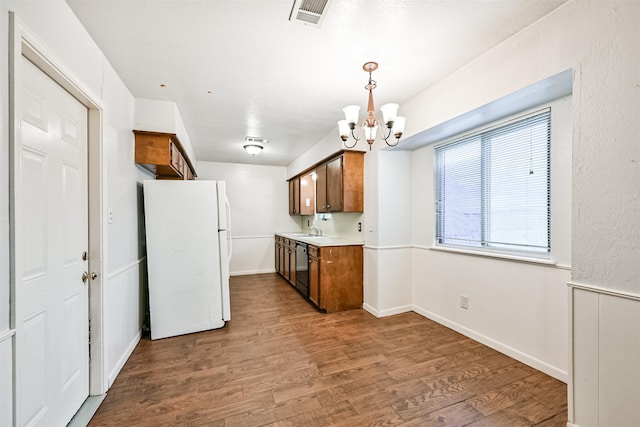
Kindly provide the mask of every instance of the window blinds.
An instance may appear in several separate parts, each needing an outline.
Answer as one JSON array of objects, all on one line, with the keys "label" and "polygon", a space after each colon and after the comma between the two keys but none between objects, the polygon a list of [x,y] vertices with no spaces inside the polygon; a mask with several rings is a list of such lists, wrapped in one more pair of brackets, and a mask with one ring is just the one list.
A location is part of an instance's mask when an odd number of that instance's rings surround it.
[{"label": "window blinds", "polygon": [[436,244],[457,245],[520,252],[549,253],[550,246],[550,108],[507,124],[466,136],[436,148]]}]

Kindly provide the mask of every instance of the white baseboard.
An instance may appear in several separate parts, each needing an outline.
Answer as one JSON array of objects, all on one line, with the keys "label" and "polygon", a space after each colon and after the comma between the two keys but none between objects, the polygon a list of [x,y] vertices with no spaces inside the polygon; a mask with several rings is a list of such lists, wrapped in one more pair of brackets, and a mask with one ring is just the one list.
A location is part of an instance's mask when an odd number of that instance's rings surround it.
[{"label": "white baseboard", "polygon": [[109,374],[108,378],[107,391],[114,382],[117,376],[134,350],[141,338],[141,330],[139,330],[132,340],[120,359],[118,361],[116,365],[113,370]]},{"label": "white baseboard", "polygon": [[230,272],[230,276],[237,276],[250,275],[257,274],[274,273],[276,272],[275,268],[271,268],[269,269],[258,270],[238,271]]},{"label": "white baseboard", "polygon": [[400,306],[382,310],[378,310],[367,304],[363,304],[363,309],[370,313],[376,317],[380,318],[402,313],[413,311],[413,305]]},{"label": "white baseboard", "polygon": [[365,303],[363,303],[363,309],[371,314],[376,317],[381,317],[376,309],[375,309],[371,306]]},{"label": "white baseboard", "polygon": [[549,375],[565,383],[568,383],[568,373],[556,367],[511,347],[466,327],[420,307],[413,305],[413,311],[434,321],[452,329],[464,335],[513,358],[523,363]]}]

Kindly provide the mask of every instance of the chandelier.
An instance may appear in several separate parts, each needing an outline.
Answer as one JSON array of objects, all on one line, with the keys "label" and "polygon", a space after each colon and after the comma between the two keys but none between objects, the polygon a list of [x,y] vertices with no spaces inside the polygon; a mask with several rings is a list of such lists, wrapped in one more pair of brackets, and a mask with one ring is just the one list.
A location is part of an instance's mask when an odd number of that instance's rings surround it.
[{"label": "chandelier", "polygon": [[[363,70],[369,73],[369,79],[365,89],[369,91],[367,117],[361,124],[361,128],[356,134],[356,126],[360,109],[359,105],[350,105],[343,108],[345,119],[338,122],[340,136],[346,148],[354,148],[358,141],[362,138],[362,133],[369,146],[369,151],[374,142],[381,122],[375,117],[374,112],[375,111],[372,92],[377,86],[376,81],[372,79],[372,72],[378,68],[377,62],[368,62],[363,65]],[[386,133],[383,129],[380,136],[388,146],[397,146],[404,131],[406,117],[397,116],[399,105],[395,103],[388,103],[380,107],[383,117],[383,124],[388,130]],[[354,141],[350,146],[347,142],[350,134]],[[396,139],[395,143],[388,141],[392,134]]]}]

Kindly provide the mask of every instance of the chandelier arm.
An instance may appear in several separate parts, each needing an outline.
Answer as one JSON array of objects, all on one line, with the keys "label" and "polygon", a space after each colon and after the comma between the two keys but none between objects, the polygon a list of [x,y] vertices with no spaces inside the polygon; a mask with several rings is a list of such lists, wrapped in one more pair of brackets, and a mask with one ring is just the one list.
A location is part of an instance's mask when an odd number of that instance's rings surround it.
[{"label": "chandelier arm", "polygon": [[351,135],[354,141],[352,145],[348,145],[347,142],[348,138],[347,140],[343,140],[343,144],[345,147],[346,148],[351,149],[355,147],[358,142],[359,142],[360,138],[357,138],[355,134],[355,125],[354,128],[351,129]]},{"label": "chandelier arm", "polygon": [[354,140],[355,140],[355,144],[356,143],[362,138],[358,138],[355,134],[355,130],[356,128],[355,125],[353,129],[351,129],[351,135]]},{"label": "chandelier arm", "polygon": [[355,147],[358,141],[359,140],[354,140],[353,144],[352,145],[348,145],[347,142],[349,140],[345,140],[344,142],[343,140],[343,146],[344,144],[345,148],[351,149]]},{"label": "chandelier arm", "polygon": [[392,132],[392,128],[390,127],[388,127],[388,132],[386,137],[382,135],[381,136],[382,138],[388,146],[393,147],[397,146],[399,142],[400,138],[396,138],[396,140],[395,144],[391,143],[388,142],[388,140],[391,136]]}]

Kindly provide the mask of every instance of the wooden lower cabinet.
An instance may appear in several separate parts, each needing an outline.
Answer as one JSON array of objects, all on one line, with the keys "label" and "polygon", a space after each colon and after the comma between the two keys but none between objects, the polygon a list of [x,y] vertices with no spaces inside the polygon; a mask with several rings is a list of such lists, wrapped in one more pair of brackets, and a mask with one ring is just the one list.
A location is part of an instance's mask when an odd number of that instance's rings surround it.
[{"label": "wooden lower cabinet", "polygon": [[363,246],[345,246],[317,247],[309,245],[308,249],[309,257],[309,299],[321,309],[329,313],[362,307],[363,297]]},{"label": "wooden lower cabinet", "polygon": [[284,267],[283,266],[284,259],[283,258],[283,241],[282,243],[283,238],[279,236],[275,236],[275,252],[274,250],[275,257],[275,268],[277,273],[281,275],[283,274]]},{"label": "wooden lower cabinet", "polygon": [[320,307],[319,289],[320,271],[320,267],[319,248],[309,245],[308,248],[309,265],[308,269],[309,277],[309,298],[316,306]]},{"label": "wooden lower cabinet", "polygon": [[296,279],[296,241],[289,239],[288,252],[288,268],[285,272],[286,274],[285,276],[291,285],[295,287]]},{"label": "wooden lower cabinet", "polygon": [[[363,298],[363,245],[319,247],[308,244],[309,300],[320,309],[328,313],[358,308],[362,308]],[[275,236],[275,261],[276,271],[291,284],[295,287],[296,277],[296,240]]]},{"label": "wooden lower cabinet", "polygon": [[286,279],[291,284],[295,286],[296,274],[296,253],[295,240],[287,239],[280,236],[276,236],[275,241],[275,262],[276,272]]}]

